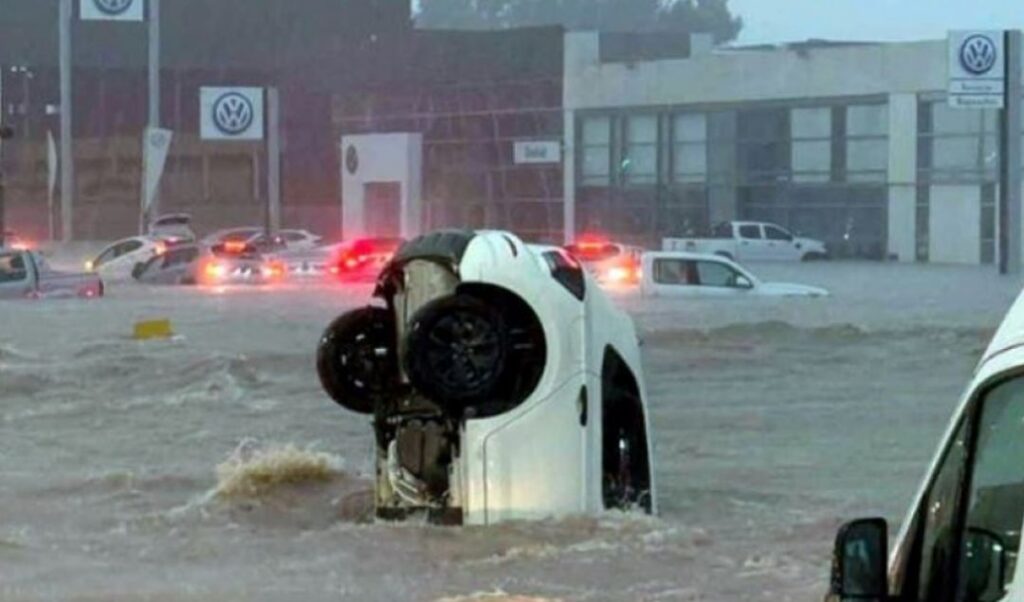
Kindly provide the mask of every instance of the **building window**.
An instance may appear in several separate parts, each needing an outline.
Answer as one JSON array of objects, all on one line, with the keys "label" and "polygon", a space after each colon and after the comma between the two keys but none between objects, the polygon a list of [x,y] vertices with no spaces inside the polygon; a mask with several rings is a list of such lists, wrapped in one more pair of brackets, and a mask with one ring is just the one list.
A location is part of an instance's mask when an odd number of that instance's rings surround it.
[{"label": "building window", "polygon": [[582,120],[582,132],[581,136],[582,150],[582,158],[581,173],[583,185],[600,186],[608,186],[610,181],[611,141],[611,120],[607,117],[589,117]]},{"label": "building window", "polygon": [[708,165],[707,154],[707,119],[705,114],[698,113],[675,115],[673,126],[674,145],[673,150],[673,172],[674,180],[679,183],[702,183],[706,181]]},{"label": "building window", "polygon": [[794,182],[829,182],[831,174],[831,154],[832,110],[826,107],[819,108],[797,108],[792,110],[790,118],[792,146],[792,169]]},{"label": "building window", "polygon": [[792,155],[790,148],[790,140],[791,134],[789,122],[790,113],[789,109],[771,109],[754,109],[737,112],[737,162],[738,178],[741,183],[776,183],[790,180]]},{"label": "building window", "polygon": [[886,181],[888,166],[888,139],[889,117],[887,104],[873,104],[871,105],[851,105],[846,108],[846,176],[848,181],[859,182]]},{"label": "building window", "polygon": [[656,115],[633,115],[628,118],[626,125],[625,139],[626,143],[623,161],[621,166],[624,180],[627,184],[654,184],[657,180],[658,150],[658,120]]},{"label": "building window", "polygon": [[922,102],[919,109],[922,113],[919,123],[920,148],[923,159],[920,163],[923,181],[935,183],[981,183],[995,180],[999,162],[997,112],[992,110],[962,110],[949,107],[945,101]]}]

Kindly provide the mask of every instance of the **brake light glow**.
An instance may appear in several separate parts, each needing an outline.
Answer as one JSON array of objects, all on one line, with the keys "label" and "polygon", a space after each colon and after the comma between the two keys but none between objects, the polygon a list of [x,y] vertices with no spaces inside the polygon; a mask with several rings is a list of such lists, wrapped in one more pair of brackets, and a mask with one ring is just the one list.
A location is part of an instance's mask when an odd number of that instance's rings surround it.
[{"label": "brake light glow", "polygon": [[221,263],[211,262],[206,265],[204,269],[204,274],[209,278],[216,280],[223,279],[227,274],[227,266]]},{"label": "brake light glow", "polygon": [[156,242],[154,248],[154,255],[161,256],[167,253],[167,244],[163,242]]},{"label": "brake light glow", "polygon": [[243,241],[226,241],[224,244],[224,250],[228,253],[239,254],[245,251],[247,244]]},{"label": "brake light glow", "polygon": [[621,283],[626,282],[631,279],[631,270],[625,267],[612,267],[607,271],[606,276],[609,282],[616,283]]},{"label": "brake light glow", "polygon": [[285,274],[285,266],[279,262],[270,262],[263,266],[263,272],[268,278],[275,279],[282,278]]}]

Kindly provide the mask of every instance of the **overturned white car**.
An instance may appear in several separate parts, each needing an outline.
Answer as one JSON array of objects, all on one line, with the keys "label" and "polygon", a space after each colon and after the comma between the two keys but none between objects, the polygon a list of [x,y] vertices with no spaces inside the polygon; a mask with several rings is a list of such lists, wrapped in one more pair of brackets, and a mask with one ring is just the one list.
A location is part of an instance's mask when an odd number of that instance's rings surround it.
[{"label": "overturned white car", "polygon": [[377,443],[376,501],[377,517],[396,520],[424,515],[432,522],[448,524],[484,524],[597,512],[610,508],[656,510],[652,457],[638,340],[631,319],[613,306],[576,261],[560,248],[528,246],[514,236],[500,232],[444,231],[406,242],[380,276],[375,295],[383,304],[355,310],[338,318],[326,331],[319,345],[318,371],[325,389],[342,407],[373,416]]}]

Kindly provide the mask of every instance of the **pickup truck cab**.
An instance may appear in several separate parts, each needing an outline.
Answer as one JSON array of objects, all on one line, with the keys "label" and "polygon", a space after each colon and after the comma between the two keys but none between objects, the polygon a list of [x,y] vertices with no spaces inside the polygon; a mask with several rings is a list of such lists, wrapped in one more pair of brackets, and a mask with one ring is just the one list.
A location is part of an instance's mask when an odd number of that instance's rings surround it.
[{"label": "pickup truck cab", "polygon": [[714,228],[710,238],[665,238],[662,245],[664,251],[679,251],[720,255],[740,262],[757,261],[806,261],[826,259],[829,255],[826,246],[822,241],[795,236],[784,228],[775,224],[760,222],[734,221],[720,224]]},{"label": "pickup truck cab", "polygon": [[1008,314],[977,367],[903,524],[887,563],[888,538],[886,520],[878,518],[857,520],[842,527],[836,540],[828,600],[930,601],[935,602],[1024,601],[1024,563],[1018,562],[1024,518],[1024,294]]},{"label": "pickup truck cab", "polygon": [[49,298],[68,297],[91,298],[104,296],[104,286],[99,277],[93,274],[82,274],[59,272],[52,269],[42,256],[30,251],[22,251],[6,248],[0,248],[0,299]]},{"label": "pickup truck cab", "polygon": [[826,289],[800,284],[763,281],[746,268],[723,256],[678,252],[649,252],[642,255],[641,288],[644,296],[673,297],[825,297],[830,294]]}]

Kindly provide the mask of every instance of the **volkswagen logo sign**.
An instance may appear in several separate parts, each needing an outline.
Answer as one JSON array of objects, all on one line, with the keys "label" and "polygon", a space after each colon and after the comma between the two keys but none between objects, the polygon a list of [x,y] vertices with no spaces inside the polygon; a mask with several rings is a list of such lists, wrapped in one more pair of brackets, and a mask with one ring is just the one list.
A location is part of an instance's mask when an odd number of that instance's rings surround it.
[{"label": "volkswagen logo sign", "polygon": [[212,109],[213,113],[212,120],[215,126],[219,131],[228,136],[237,136],[246,132],[253,124],[255,117],[255,110],[249,98],[239,92],[227,92],[219,97],[214,103]]},{"label": "volkswagen logo sign", "polygon": [[354,175],[357,171],[359,166],[359,157],[357,149],[354,145],[350,145],[347,149],[345,155],[345,165],[349,173]]},{"label": "volkswagen logo sign", "polygon": [[97,10],[106,15],[113,16],[118,16],[123,14],[131,8],[135,0],[92,0]]},{"label": "volkswagen logo sign", "polygon": [[998,48],[995,42],[987,35],[975,34],[966,38],[960,47],[959,58],[961,65],[965,71],[976,76],[981,76],[990,72],[996,64],[998,57]]}]

